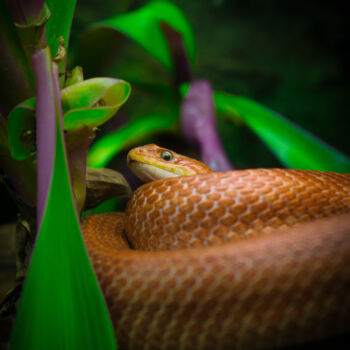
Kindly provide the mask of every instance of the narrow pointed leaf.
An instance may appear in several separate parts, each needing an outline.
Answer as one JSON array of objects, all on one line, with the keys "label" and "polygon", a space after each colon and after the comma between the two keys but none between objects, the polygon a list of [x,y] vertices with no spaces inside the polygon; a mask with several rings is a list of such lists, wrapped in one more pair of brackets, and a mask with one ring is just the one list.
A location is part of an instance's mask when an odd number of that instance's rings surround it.
[{"label": "narrow pointed leaf", "polygon": [[95,278],[83,241],[71,189],[64,143],[58,84],[58,72],[56,67],[52,67],[49,50],[45,49],[33,56],[33,64],[37,86],[37,92],[38,192],[38,234],[33,254],[24,286],[14,326],[10,344],[10,350],[73,349],[116,349],[112,328],[101,292]]},{"label": "narrow pointed leaf", "polygon": [[350,172],[350,159],[332,147],[328,145],[310,133],[273,111],[257,103],[245,98],[225,93],[217,92],[214,96],[215,101],[218,112],[227,114],[231,116],[242,120],[267,144],[281,162],[286,166],[292,168],[342,172]]},{"label": "narrow pointed leaf", "polygon": [[150,135],[158,132],[174,130],[177,120],[177,116],[175,115],[168,116],[159,114],[150,114],[136,119],[128,123],[126,126],[108,134],[101,138],[92,145],[88,155],[88,166],[94,168],[104,168],[114,156],[123,149],[130,146],[135,143],[140,141]]}]

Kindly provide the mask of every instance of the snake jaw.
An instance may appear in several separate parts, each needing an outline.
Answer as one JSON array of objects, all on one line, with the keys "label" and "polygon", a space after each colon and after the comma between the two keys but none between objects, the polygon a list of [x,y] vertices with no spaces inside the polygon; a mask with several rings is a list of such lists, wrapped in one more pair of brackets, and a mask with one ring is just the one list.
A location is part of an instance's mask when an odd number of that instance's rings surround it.
[{"label": "snake jaw", "polygon": [[171,177],[176,177],[181,175],[168,171],[153,165],[145,163],[132,160],[128,162],[128,165],[131,170],[140,180],[144,182],[148,182]]}]

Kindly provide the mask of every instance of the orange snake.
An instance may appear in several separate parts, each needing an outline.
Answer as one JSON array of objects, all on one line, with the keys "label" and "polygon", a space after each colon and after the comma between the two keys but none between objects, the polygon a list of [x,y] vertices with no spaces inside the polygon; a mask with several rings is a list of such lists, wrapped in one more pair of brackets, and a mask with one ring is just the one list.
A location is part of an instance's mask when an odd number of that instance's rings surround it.
[{"label": "orange snake", "polygon": [[[185,176],[166,178],[148,183],[136,190],[128,204],[127,213],[114,213],[90,216],[83,223],[84,238],[111,315],[119,349],[189,349],[254,349],[273,348],[302,343],[332,335],[341,334],[350,331],[350,214],[350,175],[312,171],[273,169],[258,169],[215,173],[201,163],[162,149],[153,144],[132,150],[127,158],[131,167],[146,174],[159,163],[160,171],[143,177],[169,177],[167,163]],[[124,224],[127,238],[123,237]]]}]

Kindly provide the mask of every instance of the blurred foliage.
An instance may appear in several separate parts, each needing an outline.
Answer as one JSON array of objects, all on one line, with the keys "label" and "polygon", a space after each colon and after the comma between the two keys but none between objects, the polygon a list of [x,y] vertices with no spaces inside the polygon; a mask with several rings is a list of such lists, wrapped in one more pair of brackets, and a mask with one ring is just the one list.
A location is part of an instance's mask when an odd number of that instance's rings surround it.
[{"label": "blurred foliage", "polygon": [[[282,114],[331,145],[349,156],[350,142],[348,135],[350,120],[345,117],[349,109],[348,89],[349,85],[348,52],[344,49],[348,46],[346,34],[347,18],[345,7],[340,2],[320,3],[315,1],[286,3],[277,0],[265,1],[260,0],[240,1],[219,0],[201,1],[173,0],[175,4],[183,11],[192,27],[195,35],[197,56],[194,68],[195,77],[204,77],[212,82],[214,89],[247,97]],[[130,40],[121,36],[111,36],[108,41],[99,43],[117,55],[104,70],[97,74],[124,79],[132,84],[133,90],[126,106],[113,118],[97,132],[97,139],[106,133],[124,126],[127,122],[152,113],[170,115],[178,112],[178,100],[172,88],[171,74],[139,46]],[[218,120],[219,132],[229,156],[237,168],[283,166],[267,146],[248,128],[238,121],[234,123],[225,117]],[[91,0],[77,2],[70,41],[68,70],[80,63],[77,56],[78,43],[85,30],[93,23],[137,9],[148,2],[139,0],[103,0],[103,6]],[[193,156],[193,151],[184,147],[182,136],[174,137],[172,133],[148,137],[135,143],[155,142]],[[125,161],[122,154],[112,162],[113,167],[122,168]],[[84,69],[85,78],[94,77],[97,73]],[[2,221],[11,216],[11,211],[4,211]]]},{"label": "blurred foliage", "polygon": [[[209,78],[215,89],[245,96],[277,111],[339,150],[348,153],[350,143],[346,131],[350,126],[350,120],[343,118],[349,107],[346,88],[349,74],[343,50],[347,44],[345,36],[346,16],[340,4],[321,4],[315,1],[306,3],[299,1],[288,4],[277,1],[192,1],[178,0],[174,2],[186,15],[193,28],[197,45],[197,58],[195,64],[195,76]],[[179,107],[171,92],[171,78],[168,72],[140,47],[126,37],[108,43],[116,53],[116,57],[101,74],[127,80],[133,85],[133,93],[123,112],[124,121],[149,113],[170,113]],[[244,125],[221,119],[219,123],[219,130],[229,156],[237,168],[282,166],[268,148]],[[72,32],[71,45],[73,62],[80,35],[93,22],[134,10],[148,2],[144,1],[104,1],[104,7],[97,6],[91,1],[78,2]],[[106,130],[114,129],[122,123],[117,117],[106,126]],[[181,137],[176,144],[163,144],[167,147],[177,148],[182,141]],[[90,77],[90,72],[84,70],[84,75]]]}]

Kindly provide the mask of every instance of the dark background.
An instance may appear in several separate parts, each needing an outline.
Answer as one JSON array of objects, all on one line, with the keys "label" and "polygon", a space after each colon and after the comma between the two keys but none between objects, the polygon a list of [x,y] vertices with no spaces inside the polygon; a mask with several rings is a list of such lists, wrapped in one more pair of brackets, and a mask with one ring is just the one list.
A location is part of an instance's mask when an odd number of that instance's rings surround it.
[{"label": "dark background", "polygon": [[[194,68],[195,77],[209,79],[215,89],[248,97],[280,113],[349,156],[350,145],[349,94],[349,61],[348,40],[346,36],[348,19],[345,6],[340,2],[295,1],[289,2],[274,0],[267,1],[259,0],[242,1],[226,0],[179,0],[173,1],[185,14],[193,28],[197,49],[197,56]],[[127,117],[132,118],[156,111],[166,113],[179,107],[171,89],[171,77],[165,69],[131,40],[124,39],[118,47],[114,63],[98,75],[119,77],[130,81],[133,88],[132,95],[121,112],[105,129],[111,129],[123,123]],[[220,120],[217,124],[227,152],[236,168],[271,167],[282,166],[267,147],[245,125],[237,125],[227,120]],[[72,29],[69,53],[71,67],[86,58],[80,57],[77,49],[81,35],[88,26],[99,20],[136,9],[146,2],[137,0],[107,0],[101,1],[85,0],[78,2]],[[3,207],[0,216],[0,222],[15,221],[16,211],[4,187],[0,183],[0,196]],[[180,152],[184,150],[183,139],[172,135],[163,135],[154,139],[157,143]],[[84,71],[85,77],[93,76],[93,72],[89,69]]]}]

